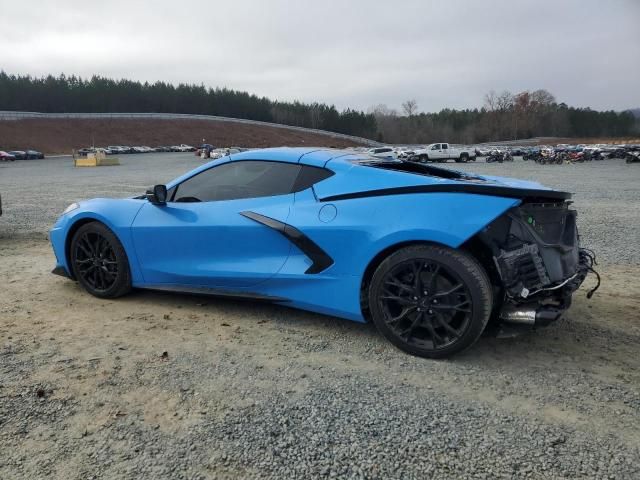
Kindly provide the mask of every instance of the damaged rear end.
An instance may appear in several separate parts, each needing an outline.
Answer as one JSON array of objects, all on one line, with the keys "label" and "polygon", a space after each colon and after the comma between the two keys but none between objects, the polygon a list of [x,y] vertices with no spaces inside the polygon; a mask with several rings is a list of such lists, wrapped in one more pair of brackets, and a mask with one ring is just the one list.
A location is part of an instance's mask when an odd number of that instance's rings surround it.
[{"label": "damaged rear end", "polygon": [[[571,304],[572,295],[581,285],[589,272],[594,272],[595,257],[591,251],[580,247],[577,226],[577,212],[569,207],[571,203],[564,199],[524,199],[520,205],[511,209],[494,221],[479,234],[479,239],[491,252],[499,301],[494,310],[494,316],[501,326],[500,334],[508,335],[540,326],[544,326],[559,319]],[[598,285],[587,294],[589,298],[600,284],[598,275]]]}]

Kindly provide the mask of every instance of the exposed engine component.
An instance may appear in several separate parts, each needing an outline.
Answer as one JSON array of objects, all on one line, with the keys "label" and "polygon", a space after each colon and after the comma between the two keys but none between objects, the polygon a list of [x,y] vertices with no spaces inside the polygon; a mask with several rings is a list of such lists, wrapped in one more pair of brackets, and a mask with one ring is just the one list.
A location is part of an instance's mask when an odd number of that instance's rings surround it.
[{"label": "exposed engine component", "polygon": [[576,211],[569,209],[569,202],[557,203],[525,203],[511,210],[488,226],[480,235],[481,240],[490,247],[504,296],[499,316],[500,321],[514,328],[530,328],[548,324],[560,318],[571,302],[571,296],[580,286],[591,271],[597,276],[598,284],[586,294],[589,299],[600,285],[600,278],[593,268],[596,264],[595,255],[588,249],[580,248],[576,225]]},{"label": "exposed engine component", "polygon": [[538,246],[534,244],[524,244],[519,248],[509,251],[501,250],[501,254],[495,258],[496,265],[501,276],[504,282],[505,288],[510,296],[515,296],[519,295],[523,298],[526,298],[532,290],[541,288],[550,283],[550,281],[543,263],[542,259],[539,254]]}]

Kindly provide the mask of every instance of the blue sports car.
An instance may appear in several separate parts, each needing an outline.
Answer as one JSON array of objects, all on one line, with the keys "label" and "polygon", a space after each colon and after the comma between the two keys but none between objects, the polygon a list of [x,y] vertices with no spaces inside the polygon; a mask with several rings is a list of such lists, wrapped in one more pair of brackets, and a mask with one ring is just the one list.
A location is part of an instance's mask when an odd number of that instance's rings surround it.
[{"label": "blue sports car", "polygon": [[120,297],[134,288],[142,288],[259,299],[361,322],[373,321],[381,333],[396,346],[409,353],[432,358],[445,357],[473,345],[490,322],[499,331],[529,329],[557,320],[569,306],[572,295],[593,267],[592,253],[579,247],[575,211],[569,208],[569,193],[548,189],[536,183],[498,177],[474,175],[417,163],[377,158],[355,152],[324,149],[279,148],[241,152],[207,163],[165,185],[157,185],[140,197],[121,199],[101,198],[70,204],[49,233],[58,263],[53,272],[78,281],[89,293],[102,298]]}]

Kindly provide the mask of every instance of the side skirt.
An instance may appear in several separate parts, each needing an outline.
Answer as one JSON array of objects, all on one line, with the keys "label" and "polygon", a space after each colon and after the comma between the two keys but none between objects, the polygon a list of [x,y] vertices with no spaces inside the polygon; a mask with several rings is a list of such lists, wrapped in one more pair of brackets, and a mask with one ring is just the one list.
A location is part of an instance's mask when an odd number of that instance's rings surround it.
[{"label": "side skirt", "polygon": [[260,301],[274,303],[283,303],[291,301],[282,297],[272,296],[251,292],[232,291],[207,287],[174,285],[154,284],[134,287],[136,288],[159,291],[188,294],[240,299]]}]

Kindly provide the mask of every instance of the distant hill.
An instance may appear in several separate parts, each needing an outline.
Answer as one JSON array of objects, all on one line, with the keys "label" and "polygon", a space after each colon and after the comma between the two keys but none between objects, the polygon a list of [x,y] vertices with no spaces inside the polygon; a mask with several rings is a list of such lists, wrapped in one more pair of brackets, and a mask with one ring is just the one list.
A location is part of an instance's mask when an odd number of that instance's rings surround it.
[{"label": "distant hill", "polygon": [[199,145],[205,138],[207,142],[221,147],[236,146],[255,148],[260,147],[293,146],[338,147],[362,146],[366,140],[340,138],[331,133],[304,129],[292,130],[280,125],[272,125],[256,123],[239,123],[233,119],[217,121],[180,119],[153,119],[149,118],[131,119],[122,118],[102,119],[56,118],[28,118],[20,120],[0,120],[0,150],[18,150],[32,148],[49,154],[60,153],[70,154],[73,149],[89,146],[93,143],[97,146],[118,145],[147,145],[151,146],[185,144]]},{"label": "distant hill", "polygon": [[636,118],[640,118],[640,108],[635,108],[627,110],[632,113]]}]

